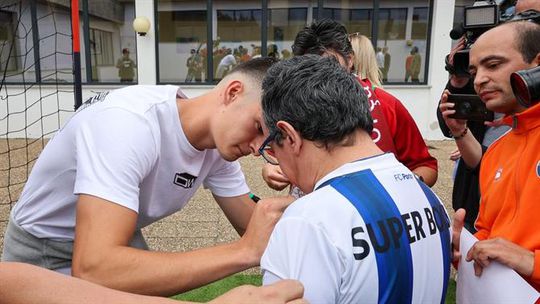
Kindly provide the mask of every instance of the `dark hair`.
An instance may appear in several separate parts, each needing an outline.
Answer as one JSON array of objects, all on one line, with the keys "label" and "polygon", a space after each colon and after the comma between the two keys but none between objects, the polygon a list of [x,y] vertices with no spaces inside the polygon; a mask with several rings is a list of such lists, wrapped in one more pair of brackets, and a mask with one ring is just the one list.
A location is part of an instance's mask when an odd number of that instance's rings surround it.
[{"label": "dark hair", "polygon": [[[324,57],[313,55],[303,55],[282,61],[272,66],[268,71],[262,85],[263,93],[262,106],[265,123],[270,132],[277,131],[276,123],[281,120],[290,123],[305,139],[316,142],[329,149],[339,145],[350,145],[354,143],[352,135],[356,130],[361,129],[370,134],[373,127],[366,94],[354,76],[346,71],[334,57]],[[276,144],[282,142],[279,134],[276,138]]]},{"label": "dark hair", "polygon": [[292,48],[294,55],[314,54],[321,55],[328,50],[336,52],[345,58],[354,53],[350,42],[348,36],[345,26],[340,23],[330,19],[322,19],[307,26],[297,34]]},{"label": "dark hair", "polygon": [[122,51],[123,54],[128,53],[129,53],[129,49],[128,48],[124,48]]},{"label": "dark hair", "polygon": [[240,73],[245,74],[249,77],[255,80],[256,82],[261,83],[264,77],[268,70],[272,65],[278,61],[277,59],[270,57],[261,57],[257,58],[251,59],[236,66],[229,74],[230,75],[234,73]]},{"label": "dark hair", "polygon": [[518,21],[509,23],[513,26],[516,33],[515,38],[517,49],[521,54],[525,62],[531,63],[534,59],[540,52],[540,25],[530,21]]}]

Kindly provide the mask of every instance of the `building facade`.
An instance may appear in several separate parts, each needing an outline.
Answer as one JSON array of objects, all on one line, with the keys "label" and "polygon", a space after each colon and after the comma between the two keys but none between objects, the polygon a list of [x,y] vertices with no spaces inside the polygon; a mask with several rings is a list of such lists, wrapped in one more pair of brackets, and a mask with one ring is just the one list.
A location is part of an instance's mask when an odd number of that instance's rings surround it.
[{"label": "building facade", "polygon": [[[370,38],[375,47],[385,51],[387,63],[385,89],[400,98],[415,119],[425,139],[442,139],[434,112],[448,76],[444,68],[444,59],[452,44],[449,33],[454,25],[454,12],[474,1],[446,0],[258,0],[80,0],[80,32],[83,100],[97,93],[132,84],[179,84],[188,96],[196,96],[207,91],[237,63],[259,55],[285,59],[292,55],[291,46],[298,31],[316,19],[329,18],[342,22],[350,33],[359,33]],[[0,73],[5,75],[0,97],[7,102],[0,109],[0,117],[12,117],[0,121],[0,129],[8,131],[1,134],[10,137],[38,137],[53,133],[71,116],[73,109],[72,85],[73,81],[73,62],[71,49],[70,0],[6,0],[7,4],[0,4]],[[407,61],[413,49],[417,49],[420,57],[420,73],[417,82],[412,82],[406,71]],[[151,27],[145,36],[136,35],[132,27],[132,21],[139,16],[148,18]],[[41,115],[40,126],[30,125],[32,115]],[[47,120],[49,113],[60,113],[53,118]],[[24,123],[18,118],[24,112]]]}]

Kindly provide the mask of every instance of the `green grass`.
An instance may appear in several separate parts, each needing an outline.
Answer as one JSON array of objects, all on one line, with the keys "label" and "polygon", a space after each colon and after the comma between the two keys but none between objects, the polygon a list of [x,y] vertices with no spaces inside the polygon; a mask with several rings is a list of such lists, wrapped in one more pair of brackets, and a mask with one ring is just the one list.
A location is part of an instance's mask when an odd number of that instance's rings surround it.
[{"label": "green grass", "polygon": [[447,291],[445,302],[447,304],[452,304],[456,303],[456,282],[454,279],[450,279],[449,284]]},{"label": "green grass", "polygon": [[176,296],[172,298],[178,300],[201,302],[206,302],[211,300],[238,286],[249,284],[259,286],[262,284],[262,275],[233,275],[228,277],[210,284]]},{"label": "green grass", "polygon": [[[249,284],[259,286],[262,284],[262,277],[259,275],[233,275],[213,283],[177,296],[173,297],[173,299],[179,300],[201,302],[207,302],[228,291],[229,290],[241,285]],[[456,284],[454,280],[450,278],[450,283],[448,287],[445,304],[452,304],[456,303],[455,298],[455,294]]]}]

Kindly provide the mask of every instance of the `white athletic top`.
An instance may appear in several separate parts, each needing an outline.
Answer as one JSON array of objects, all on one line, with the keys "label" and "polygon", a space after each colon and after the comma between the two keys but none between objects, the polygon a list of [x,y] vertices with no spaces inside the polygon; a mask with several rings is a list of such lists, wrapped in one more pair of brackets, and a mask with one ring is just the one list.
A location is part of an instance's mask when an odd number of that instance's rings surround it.
[{"label": "white athletic top", "polygon": [[270,284],[281,279],[297,279],[303,283],[305,290],[304,296],[311,303],[439,303],[444,302],[450,267],[450,222],[444,207],[434,193],[424,184],[418,181],[410,171],[396,160],[393,154],[389,153],[346,164],[332,172],[318,182],[313,192],[297,200],[288,207],[273,232],[261,262],[264,284]]},{"label": "white athletic top", "polygon": [[137,229],[144,227],[183,208],[201,184],[208,188],[217,196],[226,197],[238,196],[249,192],[239,163],[225,161],[215,149],[199,151],[188,142],[180,122],[176,100],[179,88],[175,86],[145,86],[139,85],[103,93],[86,101],[68,122],[45,147],[33,169],[18,202],[12,212],[12,217],[23,229],[37,237],[59,240],[72,240],[74,236],[75,216],[75,205],[79,194],[88,194],[105,199],[126,207],[138,213]]}]

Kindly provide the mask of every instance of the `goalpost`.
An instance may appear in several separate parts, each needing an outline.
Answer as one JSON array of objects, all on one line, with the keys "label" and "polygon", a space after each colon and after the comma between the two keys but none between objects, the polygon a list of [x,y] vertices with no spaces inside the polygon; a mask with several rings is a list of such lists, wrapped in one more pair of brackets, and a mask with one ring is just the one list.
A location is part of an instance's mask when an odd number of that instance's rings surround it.
[{"label": "goalpost", "polygon": [[48,140],[60,129],[63,124],[82,103],[79,7],[78,0],[63,1],[11,0],[2,0],[0,4],[0,237],[7,221],[9,212],[17,200],[33,165]]}]

